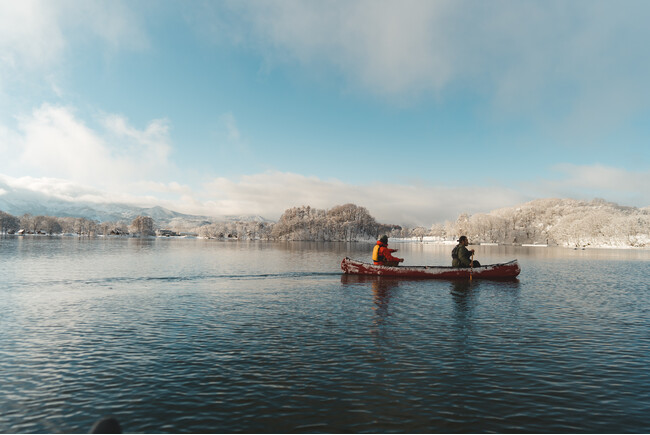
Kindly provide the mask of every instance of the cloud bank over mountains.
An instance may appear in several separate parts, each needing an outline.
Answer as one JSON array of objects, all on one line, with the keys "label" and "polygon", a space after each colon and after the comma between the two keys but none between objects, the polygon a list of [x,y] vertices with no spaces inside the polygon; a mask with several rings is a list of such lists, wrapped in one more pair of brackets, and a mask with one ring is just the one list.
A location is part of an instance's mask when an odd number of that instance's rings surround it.
[{"label": "cloud bank over mountains", "polygon": [[[118,195],[89,188],[60,179],[23,177],[19,180],[0,175],[0,210],[21,214],[26,212],[46,214],[37,210],[38,203],[45,207],[54,201],[59,209],[68,209],[71,214],[77,206],[84,207],[123,205],[132,208],[148,208],[160,206],[179,213],[217,218],[225,216],[247,216],[254,215],[276,221],[284,211],[292,206],[309,205],[316,208],[328,209],[344,203],[353,203],[367,208],[380,222],[411,226],[418,225],[428,227],[433,224],[455,219],[462,213],[483,213],[500,208],[505,204],[512,206],[528,201],[527,197],[513,189],[500,190],[490,187],[477,187],[455,188],[418,185],[375,184],[359,186],[349,185],[336,180],[326,180],[289,173],[265,173],[242,177],[236,181],[224,178],[214,180],[206,184],[202,192],[193,192],[188,196],[181,195],[178,199],[162,201],[152,196],[141,196],[130,194]],[[592,171],[587,169],[576,171],[586,173],[585,177],[591,177],[603,172],[617,172],[602,168],[596,168]],[[209,192],[210,199],[201,202],[194,199]],[[7,203],[24,204],[24,208],[6,207]],[[566,192],[567,185],[559,189],[556,185],[556,190]]]}]

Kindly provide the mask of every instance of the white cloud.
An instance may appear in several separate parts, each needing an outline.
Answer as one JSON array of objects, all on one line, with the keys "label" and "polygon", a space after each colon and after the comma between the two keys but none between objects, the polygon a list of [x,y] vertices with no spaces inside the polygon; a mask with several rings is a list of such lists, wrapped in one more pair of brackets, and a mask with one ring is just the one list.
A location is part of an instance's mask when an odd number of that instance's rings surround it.
[{"label": "white cloud", "polygon": [[10,189],[22,189],[68,201],[102,203],[122,203],[140,206],[162,206],[172,210],[191,214],[211,216],[240,215],[259,215],[271,219],[277,219],[287,208],[305,205],[323,209],[347,203],[352,203],[366,207],[379,222],[406,225],[419,225],[428,226],[448,219],[453,220],[461,213],[485,212],[497,208],[522,202],[526,199],[519,194],[508,189],[484,188],[480,189],[458,188],[449,188],[421,185],[350,185],[337,180],[324,180],[292,173],[269,172],[244,176],[234,180],[219,178],[207,183],[199,192],[178,183],[155,183],[144,181],[132,184],[130,191],[101,189],[65,179],[49,177],[12,177],[0,174],[0,184]]},{"label": "white cloud", "polygon": [[374,92],[392,95],[421,90],[437,90],[450,80],[453,66],[444,47],[446,25],[444,23],[445,12],[448,6],[446,2],[390,2],[358,1],[354,2],[277,2],[261,8],[254,2],[247,12],[261,40],[270,42],[266,48],[266,53],[273,61],[287,55],[307,66],[320,66],[323,62],[332,65],[349,78]]},{"label": "white cloud", "polygon": [[640,172],[630,171],[619,168],[605,166],[600,164],[590,165],[558,164],[552,169],[560,175],[560,181],[545,181],[539,184],[548,197],[551,192],[554,196],[569,197],[579,199],[591,199],[595,197],[601,197],[607,200],[618,202],[623,205],[631,205],[641,207],[647,206],[650,202],[650,186],[648,182],[650,178],[650,171]]},{"label": "white cloud", "polygon": [[[119,0],[103,1],[67,0],[53,1],[45,0],[21,0],[0,2],[0,89],[6,86],[8,82],[20,79],[26,72],[46,70],[50,71],[64,60],[73,45],[82,46],[90,41],[99,40],[102,44],[99,49],[116,51],[120,49],[139,50],[149,47],[149,42],[143,24],[133,9],[133,4]],[[53,80],[52,73],[48,71],[49,81]]]},{"label": "white cloud", "polygon": [[111,143],[114,150],[115,158],[130,170],[135,170],[143,176],[147,174],[156,175],[161,175],[165,169],[169,168],[170,164],[169,160],[171,149],[169,134],[169,122],[165,119],[152,120],[145,129],[141,131],[131,126],[126,118],[120,115],[109,114],[105,116],[103,122],[107,129],[108,136],[106,140]]},{"label": "white cloud", "polygon": [[[123,49],[134,50],[141,50],[149,48],[150,44],[148,35],[146,33],[142,14],[138,14],[133,2],[118,0],[96,0],[91,2],[83,0],[68,0],[62,3],[61,14],[64,18],[64,25],[70,26],[74,30],[79,30],[85,34],[93,35],[113,50]],[[152,16],[152,10],[146,9],[146,16]]]},{"label": "white cloud", "polygon": [[314,77],[338,75],[344,78],[347,88],[399,101],[413,97],[455,98],[460,93],[469,93],[474,101],[489,101],[489,106],[481,109],[493,117],[521,116],[562,137],[598,137],[603,130],[614,128],[629,116],[647,108],[650,95],[647,79],[650,74],[650,56],[646,56],[650,29],[647,25],[650,3],[642,1],[627,1],[625,6],[607,1],[571,2],[549,0],[528,2],[432,1],[387,1],[375,0],[306,2],[294,1],[259,2],[243,1],[209,4],[193,14],[192,25],[215,40],[253,49],[261,55],[266,69],[299,66]]},{"label": "white cloud", "polygon": [[0,174],[0,182],[9,188],[25,190],[36,192],[48,196],[69,201],[80,201],[89,198],[97,198],[103,195],[101,191],[74,183],[68,180],[58,179],[54,178],[25,176],[16,178]]},{"label": "white cloud", "polygon": [[127,120],[118,115],[106,115],[102,121],[106,131],[93,130],[76,117],[73,108],[44,104],[28,116],[19,118],[17,132],[0,126],[0,139],[6,138],[9,144],[4,146],[16,157],[0,162],[0,169],[19,177],[26,173],[39,178],[43,177],[68,180],[75,183],[116,191],[130,189],[132,184],[144,180],[161,180],[173,173],[174,168],[169,159],[170,149],[167,120],[154,120],[143,130],[139,130],[128,124]]},{"label": "white cloud", "polygon": [[59,25],[54,3],[25,0],[26,1],[4,1],[0,7],[0,64],[11,67],[15,67],[21,64],[26,64],[30,65],[48,63],[59,56],[65,45],[65,40]]},{"label": "white cloud", "polygon": [[168,182],[170,183],[158,182],[142,181],[134,183],[137,188],[136,190],[139,192],[149,192],[163,194],[172,194],[184,196],[189,196],[193,195],[193,191],[189,186],[181,184],[177,182]]},{"label": "white cloud", "polygon": [[[144,195],[140,192],[118,191],[109,191],[103,190],[62,179],[55,178],[26,176],[17,178],[0,174],[0,185],[5,188],[6,195],[0,198],[15,203],[38,203],[45,206],[50,199],[61,200],[78,204],[94,203],[103,204],[128,204],[140,207],[150,207],[160,205],[174,209],[175,204],[150,195]],[[23,212],[30,212],[28,209]]]},{"label": "white cloud", "polygon": [[[556,196],[591,200],[598,196],[625,205],[644,206],[650,202],[650,189],[644,181],[650,178],[648,173],[631,173],[620,169],[600,166],[584,167],[564,165],[559,181],[535,180],[534,186],[514,188],[492,185],[461,187],[420,184],[378,184],[353,185],[337,180],[326,180],[294,173],[270,172],[243,176],[237,179],[217,178],[203,186],[202,190],[185,197],[179,205],[185,212],[209,215],[230,215],[257,214],[275,220],[288,208],[305,205],[325,209],[345,203],[353,203],[367,208],[378,221],[388,223],[429,226],[433,223],[454,220],[462,213],[484,213],[499,208],[516,205],[533,199]],[[538,196],[531,196],[530,192],[535,192]]]},{"label": "white cloud", "polygon": [[[191,13],[191,23],[200,32],[221,43],[225,42],[256,47],[264,57],[268,66],[297,62],[317,73],[322,66],[332,67],[356,84],[379,94],[396,94],[421,90],[438,89],[449,81],[452,72],[445,43],[448,26],[444,22],[449,3],[445,1],[431,2],[396,2],[359,0],[350,2],[336,1],[306,2],[294,1],[262,2],[233,2],[215,5]],[[432,45],[439,48],[432,52]]]},{"label": "white cloud", "polygon": [[267,172],[266,173],[244,176],[237,181],[224,178],[217,178],[203,188],[205,193],[213,198],[204,202],[205,210],[212,210],[212,214],[258,214],[270,218],[277,219],[287,208],[304,205],[326,209],[345,203],[353,203],[366,207],[380,222],[426,226],[447,219],[454,219],[462,212],[474,213],[500,207],[505,204],[513,205],[525,199],[522,195],[509,189],[487,188],[453,188],[424,185],[390,185],[386,184],[352,185],[336,180],[324,180],[292,173]]},{"label": "white cloud", "polygon": [[110,159],[110,154],[100,138],[91,130],[74,118],[73,114],[67,108],[44,105],[32,113],[31,117],[20,119],[19,128],[23,134],[15,149],[19,150],[16,163],[26,170],[33,173],[62,178],[69,178],[74,181],[88,183],[105,178],[110,175],[110,168],[102,164]]}]

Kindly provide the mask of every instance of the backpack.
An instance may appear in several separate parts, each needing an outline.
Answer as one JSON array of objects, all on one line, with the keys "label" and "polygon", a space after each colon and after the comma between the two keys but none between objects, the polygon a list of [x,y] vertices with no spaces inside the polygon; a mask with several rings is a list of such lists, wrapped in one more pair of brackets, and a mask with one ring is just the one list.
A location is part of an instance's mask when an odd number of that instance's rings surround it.
[{"label": "backpack", "polygon": [[452,255],[452,259],[459,259],[458,254],[459,246],[461,245],[458,245],[452,250],[451,257]]}]

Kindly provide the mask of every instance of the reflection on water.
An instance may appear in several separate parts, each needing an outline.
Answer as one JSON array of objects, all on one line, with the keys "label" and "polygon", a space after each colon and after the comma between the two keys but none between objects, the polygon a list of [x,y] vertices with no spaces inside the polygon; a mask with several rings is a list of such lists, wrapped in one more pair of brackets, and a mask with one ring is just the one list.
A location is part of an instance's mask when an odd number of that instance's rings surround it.
[{"label": "reflection on water", "polygon": [[465,313],[471,310],[472,290],[478,286],[477,281],[473,280],[456,280],[451,283],[451,295],[458,313]]},{"label": "reflection on water", "polygon": [[390,314],[389,309],[389,302],[392,294],[399,285],[399,281],[380,277],[377,277],[372,284],[372,291],[374,296],[374,300],[376,316],[375,324],[380,325],[385,322],[385,321]]},{"label": "reflection on water", "polygon": [[[0,432],[86,432],[101,415],[115,414],[126,432],[645,432],[650,425],[650,374],[646,368],[650,362],[650,289],[642,285],[650,271],[648,251],[599,252],[507,247],[478,247],[479,260],[486,265],[518,258],[523,269],[518,282],[420,280],[342,275],[339,266],[342,257],[369,259],[372,243],[241,243],[197,240],[119,239],[0,238],[0,371],[4,377],[0,395]],[[450,247],[400,244],[399,249],[409,264],[448,264]]]},{"label": "reflection on water", "polygon": [[486,280],[474,279],[472,280],[458,280],[450,281],[450,293],[455,304],[459,311],[470,311],[472,308],[472,304],[476,303],[476,298],[481,288],[492,290],[498,289],[500,296],[512,295],[517,296],[520,283],[519,279],[501,280]]},{"label": "reflection on water", "polygon": [[360,285],[366,288],[369,286],[373,295],[373,309],[375,313],[373,324],[376,326],[380,326],[387,320],[390,315],[390,300],[400,285],[400,278],[341,274],[341,282],[344,286],[353,285]]}]

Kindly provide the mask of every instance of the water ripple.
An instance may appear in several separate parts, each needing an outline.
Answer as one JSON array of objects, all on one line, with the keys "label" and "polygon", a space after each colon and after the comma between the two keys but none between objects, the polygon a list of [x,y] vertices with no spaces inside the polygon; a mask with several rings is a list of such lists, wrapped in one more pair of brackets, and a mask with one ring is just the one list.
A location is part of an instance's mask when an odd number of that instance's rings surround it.
[{"label": "water ripple", "polygon": [[[639,288],[648,267],[598,261],[585,277],[577,275],[575,263],[527,260],[519,282],[505,283],[342,279],[336,267],[313,273],[315,261],[337,264],[341,251],[319,252],[274,251],[268,260],[227,244],[206,244],[198,253],[166,244],[159,253],[165,261],[153,258],[156,251],[135,246],[122,251],[120,256],[100,256],[85,244],[88,255],[74,257],[85,266],[78,270],[34,249],[26,252],[46,262],[47,276],[20,273],[24,268],[7,262],[8,278],[0,287],[0,370],[2,374],[0,432],[87,432],[97,416],[115,414],[127,432],[584,432],[644,432],[650,425],[650,376],[646,368],[650,360],[648,288]],[[240,265],[248,258],[257,258],[247,271]],[[31,267],[33,256],[15,260]],[[278,257],[292,265],[283,268],[274,263]],[[225,261],[215,248],[228,250]],[[99,260],[114,264],[100,267],[93,264]],[[619,279],[620,270],[633,274]],[[128,270],[127,264],[146,264]]]}]

